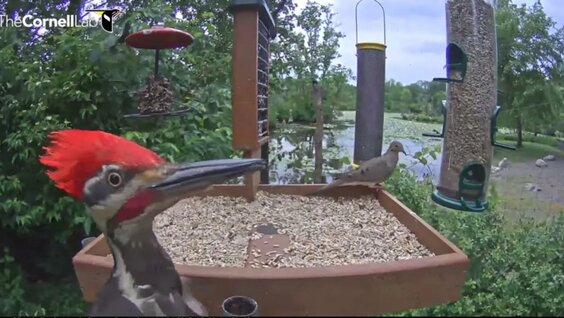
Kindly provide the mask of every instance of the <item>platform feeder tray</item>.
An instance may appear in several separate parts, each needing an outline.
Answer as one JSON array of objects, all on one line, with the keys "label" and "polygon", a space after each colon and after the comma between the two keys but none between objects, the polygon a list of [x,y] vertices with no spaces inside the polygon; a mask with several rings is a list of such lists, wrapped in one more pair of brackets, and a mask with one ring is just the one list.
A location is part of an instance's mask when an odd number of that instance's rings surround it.
[{"label": "platform feeder tray", "polygon": [[[208,310],[210,315],[221,315],[221,305],[223,300],[234,295],[245,295],[257,301],[261,315],[299,316],[326,315],[377,315],[454,302],[460,298],[468,265],[468,258],[464,253],[404,205],[387,192],[364,186],[344,186],[327,192],[327,196],[353,198],[369,195],[375,196],[383,208],[394,216],[417,237],[418,241],[435,255],[429,257],[362,264],[297,268],[266,268],[249,266],[256,257],[251,252],[256,246],[256,241],[249,239],[249,263],[242,267],[228,267],[194,266],[174,263],[181,276],[192,278],[194,294]],[[74,268],[85,300],[92,303],[109,277],[113,266],[113,261],[104,236],[100,235],[79,252],[73,259]],[[308,185],[259,185],[257,190],[277,194],[305,195],[321,188],[322,184]],[[246,192],[245,185],[216,185],[206,193],[195,193],[190,196],[225,196],[244,197]],[[271,228],[266,227],[259,230],[268,232]]]}]

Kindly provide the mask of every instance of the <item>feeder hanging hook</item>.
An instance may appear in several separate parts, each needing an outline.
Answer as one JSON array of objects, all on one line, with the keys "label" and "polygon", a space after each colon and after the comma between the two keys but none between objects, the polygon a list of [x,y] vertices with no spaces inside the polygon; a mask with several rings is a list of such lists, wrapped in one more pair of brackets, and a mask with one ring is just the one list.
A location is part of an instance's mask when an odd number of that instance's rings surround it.
[{"label": "feeder hanging hook", "polygon": [[[361,2],[365,0],[359,0],[356,5],[355,8],[355,17],[356,37],[356,42],[358,45],[358,7]],[[384,8],[379,1],[375,0],[374,0],[381,8],[382,9],[383,21],[384,41],[384,45],[386,45],[386,29],[385,16],[385,12]]]}]

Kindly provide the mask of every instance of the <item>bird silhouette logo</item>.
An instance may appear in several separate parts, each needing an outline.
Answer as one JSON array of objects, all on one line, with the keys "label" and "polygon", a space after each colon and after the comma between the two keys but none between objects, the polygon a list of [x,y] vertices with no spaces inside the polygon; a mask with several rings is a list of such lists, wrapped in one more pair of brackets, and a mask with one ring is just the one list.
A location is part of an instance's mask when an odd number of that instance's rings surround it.
[{"label": "bird silhouette logo", "polygon": [[109,33],[113,33],[113,25],[114,19],[118,17],[120,15],[121,11],[122,10],[116,9],[89,9],[91,10],[86,10],[87,12],[91,12],[95,13],[100,16],[101,16],[101,26],[103,30]]}]

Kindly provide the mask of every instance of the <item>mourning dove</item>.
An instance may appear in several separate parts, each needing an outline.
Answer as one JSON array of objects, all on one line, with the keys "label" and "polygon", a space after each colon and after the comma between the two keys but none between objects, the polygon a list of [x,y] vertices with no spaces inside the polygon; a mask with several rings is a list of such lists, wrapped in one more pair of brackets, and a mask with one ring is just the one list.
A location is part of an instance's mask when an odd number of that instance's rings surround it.
[{"label": "mourning dove", "polygon": [[340,175],[338,179],[316,191],[312,194],[318,194],[332,188],[351,183],[359,184],[377,184],[383,182],[391,176],[397,165],[399,157],[399,152],[406,154],[402,144],[398,141],[393,141],[389,146],[387,151],[382,156],[376,157],[361,163],[358,169],[350,170]]}]

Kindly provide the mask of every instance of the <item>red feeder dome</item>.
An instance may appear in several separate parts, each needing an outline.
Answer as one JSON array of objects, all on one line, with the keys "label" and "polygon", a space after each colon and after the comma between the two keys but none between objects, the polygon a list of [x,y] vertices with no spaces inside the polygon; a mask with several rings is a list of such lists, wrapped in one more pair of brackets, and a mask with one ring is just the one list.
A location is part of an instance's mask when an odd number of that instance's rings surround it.
[{"label": "red feeder dome", "polygon": [[129,46],[141,49],[171,49],[189,46],[193,41],[193,36],[189,33],[168,27],[160,26],[153,26],[152,28],[139,31],[131,34],[126,38],[126,42]]}]

